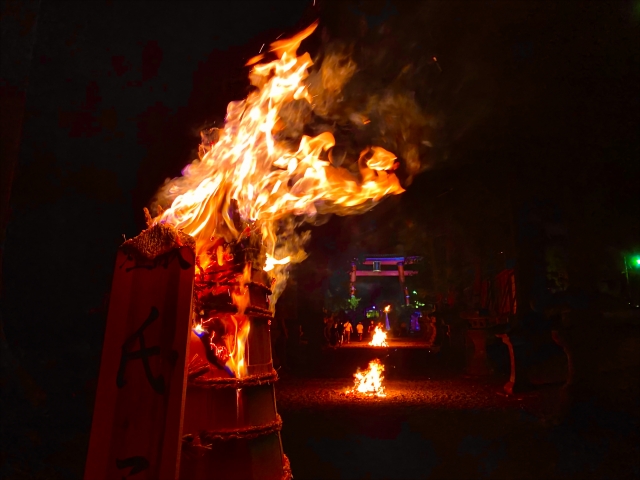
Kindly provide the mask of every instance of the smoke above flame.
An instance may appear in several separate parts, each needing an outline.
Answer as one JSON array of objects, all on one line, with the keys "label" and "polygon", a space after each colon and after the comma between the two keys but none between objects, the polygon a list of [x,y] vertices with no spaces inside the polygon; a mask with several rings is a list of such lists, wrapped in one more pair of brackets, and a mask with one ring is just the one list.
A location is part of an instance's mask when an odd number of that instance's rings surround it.
[{"label": "smoke above flame", "polygon": [[[348,49],[335,49],[325,54],[319,67],[312,69],[313,62],[309,54],[295,55],[301,42],[316,30],[317,22],[294,36],[271,44],[270,54],[276,58],[266,62],[268,56],[263,54],[250,60],[249,80],[254,89],[244,100],[229,103],[224,128],[204,131],[198,159],[183,169],[182,176],[166,183],[158,192],[157,205],[164,207],[154,221],[173,224],[196,239],[198,259],[203,269],[216,256],[210,254],[217,239],[222,238],[227,242],[237,241],[242,235],[232,217],[236,214],[254,231],[262,235],[262,245],[257,260],[275,279],[271,301],[272,308],[284,288],[290,266],[305,259],[304,245],[309,237],[308,231],[300,233],[296,229],[305,222],[314,222],[320,215],[335,213],[341,215],[362,213],[386,196],[404,192],[396,173],[399,163],[395,154],[372,142],[354,156],[349,149],[337,144],[335,134],[344,135],[335,114],[341,101],[341,92],[357,70],[357,65],[350,59]],[[370,113],[384,112],[389,99],[371,99]],[[353,111],[349,115],[351,121],[365,126],[371,121],[365,113]],[[410,165],[412,156],[405,156]]]}]

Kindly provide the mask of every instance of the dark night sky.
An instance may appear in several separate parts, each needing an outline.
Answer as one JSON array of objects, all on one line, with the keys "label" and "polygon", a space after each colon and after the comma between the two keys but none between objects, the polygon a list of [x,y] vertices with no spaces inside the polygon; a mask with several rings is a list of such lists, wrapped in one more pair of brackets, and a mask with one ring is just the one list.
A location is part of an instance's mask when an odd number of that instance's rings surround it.
[{"label": "dark night sky", "polygon": [[[83,467],[51,456],[82,456],[86,447],[106,312],[103,302],[110,285],[115,252],[123,237],[134,237],[144,226],[142,211],[165,178],[175,176],[194,157],[200,126],[223,118],[227,103],[247,95],[245,61],[280,34],[291,34],[318,18],[329,36],[357,42],[365,24],[369,31],[386,28],[377,38],[382,49],[398,49],[398,58],[416,63],[436,55],[443,73],[415,87],[426,111],[438,120],[433,149],[427,153],[428,170],[417,177],[406,193],[357,218],[335,218],[315,231],[309,264],[324,267],[331,255],[419,248],[420,239],[450,218],[473,243],[504,226],[505,184],[512,181],[511,200],[516,206],[534,197],[549,199],[560,207],[575,239],[598,238],[598,242],[581,242],[581,253],[592,257],[610,244],[625,249],[638,244],[638,111],[640,6],[631,2],[332,2],[292,1],[173,2],[111,1],[70,2],[43,0],[39,6],[31,62],[3,52],[2,88],[28,71],[28,85],[22,137],[12,187],[2,266],[3,408],[1,473],[8,473],[17,462],[28,462],[33,472],[49,472],[48,478],[74,478]],[[12,2],[3,2],[3,50],[20,52],[25,40],[18,32],[30,30],[11,11]],[[309,40],[309,48],[318,49],[320,39]]]}]

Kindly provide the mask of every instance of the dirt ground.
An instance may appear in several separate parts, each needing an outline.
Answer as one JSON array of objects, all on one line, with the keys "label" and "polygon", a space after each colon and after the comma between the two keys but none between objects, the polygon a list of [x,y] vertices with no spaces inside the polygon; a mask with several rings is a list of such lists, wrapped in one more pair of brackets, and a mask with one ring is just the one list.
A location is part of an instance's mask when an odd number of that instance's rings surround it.
[{"label": "dirt ground", "polygon": [[[400,347],[405,348],[429,348],[430,344],[420,338],[403,337],[405,338],[387,338],[386,342],[389,348],[396,348]],[[368,345],[372,338],[365,335],[362,341],[357,340],[357,335],[352,335],[352,338],[349,343],[344,342],[340,348],[373,348]],[[439,346],[433,346],[432,350],[438,350]],[[372,347],[375,348],[385,348],[383,347]]]},{"label": "dirt ground", "polygon": [[[508,397],[500,390],[506,379],[502,373],[480,378],[465,377],[458,368],[450,369],[456,358],[426,349],[393,347],[386,349],[351,348],[310,350],[308,357],[301,355],[299,370],[280,371],[281,378],[275,385],[278,410],[283,419],[282,441],[296,480],[315,479],[468,479],[485,478],[508,479],[640,479],[640,385],[636,360],[638,343],[632,343],[625,351],[634,362],[618,362],[599,376],[597,390],[582,396],[565,415],[558,417],[561,383],[541,385],[526,393]],[[63,374],[53,375],[46,356],[28,352],[7,361],[21,362],[26,371],[38,373],[31,385],[21,369],[5,378],[0,397],[0,478],[19,480],[64,480],[82,478],[93,412],[94,388],[88,380],[94,379],[98,364],[78,364],[73,354],[58,367]],[[353,384],[352,374],[374,357],[384,361],[387,397],[356,399],[343,395]]]},{"label": "dirt ground", "polygon": [[507,396],[500,390],[505,379],[497,377],[475,379],[448,375],[440,378],[392,379],[385,381],[387,397],[355,399],[343,393],[353,382],[347,378],[304,379],[291,377],[283,379],[276,384],[277,405],[284,422],[282,433],[283,448],[290,459],[295,479],[467,479],[484,478],[517,479],[635,479],[640,478],[640,443],[638,415],[603,403],[598,395],[580,397],[570,410],[559,416],[561,385],[542,386],[523,394]]}]

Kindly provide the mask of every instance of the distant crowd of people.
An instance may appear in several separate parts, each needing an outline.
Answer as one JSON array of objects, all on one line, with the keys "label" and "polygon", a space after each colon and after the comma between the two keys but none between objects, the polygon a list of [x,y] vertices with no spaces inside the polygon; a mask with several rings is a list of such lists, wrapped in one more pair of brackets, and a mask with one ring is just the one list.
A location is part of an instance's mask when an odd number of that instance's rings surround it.
[{"label": "distant crowd of people", "polygon": [[365,337],[365,327],[366,329],[366,336],[371,339],[376,323],[376,322],[367,319],[363,321],[357,321],[354,327],[350,320],[344,312],[342,311],[333,314],[325,313],[324,320],[324,333],[326,341],[333,347],[336,348],[351,342],[354,332],[358,342],[362,342]]},{"label": "distant crowd of people", "polygon": [[[381,321],[383,317],[375,318],[362,318],[362,320],[353,320],[353,316],[349,317],[346,312],[340,311],[333,313],[324,311],[324,334],[325,340],[330,346],[337,348],[352,341],[360,342],[365,341],[369,342],[372,338],[376,325],[385,329],[385,324]],[[388,329],[388,334],[395,338],[412,337],[418,336],[429,344],[450,345],[450,327],[445,325],[443,316],[436,316],[435,311],[428,311],[421,314],[414,312],[410,317],[397,319],[395,317],[391,323],[391,329]]]},{"label": "distant crowd of people", "polygon": [[[323,341],[335,349],[352,342],[370,342],[377,326],[386,329],[383,316],[369,318],[363,313],[358,316],[353,312],[338,311],[333,313],[325,310],[323,314],[323,324],[322,332],[318,323],[314,323],[310,328],[310,336],[307,336],[298,320],[291,318],[279,318],[275,320],[271,332],[273,366],[281,373],[289,372],[294,373],[303,371],[315,361],[312,357]],[[450,327],[443,317],[434,311],[429,311],[416,318],[392,318],[391,329],[386,332],[392,338],[401,338],[407,336],[418,336],[429,344],[451,346],[453,342]]]}]

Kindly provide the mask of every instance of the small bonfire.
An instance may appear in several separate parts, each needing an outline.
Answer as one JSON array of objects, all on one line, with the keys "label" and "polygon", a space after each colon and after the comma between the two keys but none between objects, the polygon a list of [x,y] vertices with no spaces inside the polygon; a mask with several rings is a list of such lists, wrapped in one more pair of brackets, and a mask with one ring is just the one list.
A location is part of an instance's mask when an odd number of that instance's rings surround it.
[{"label": "small bonfire", "polygon": [[380,326],[376,326],[373,334],[371,342],[369,342],[369,346],[384,347],[388,346],[386,340],[387,334]]},{"label": "small bonfire", "polygon": [[384,387],[382,384],[384,378],[382,374],[384,370],[384,366],[379,359],[374,359],[369,364],[368,368],[363,371],[358,370],[354,375],[355,380],[353,388],[347,390],[344,394],[364,397],[385,397],[386,395]]}]

